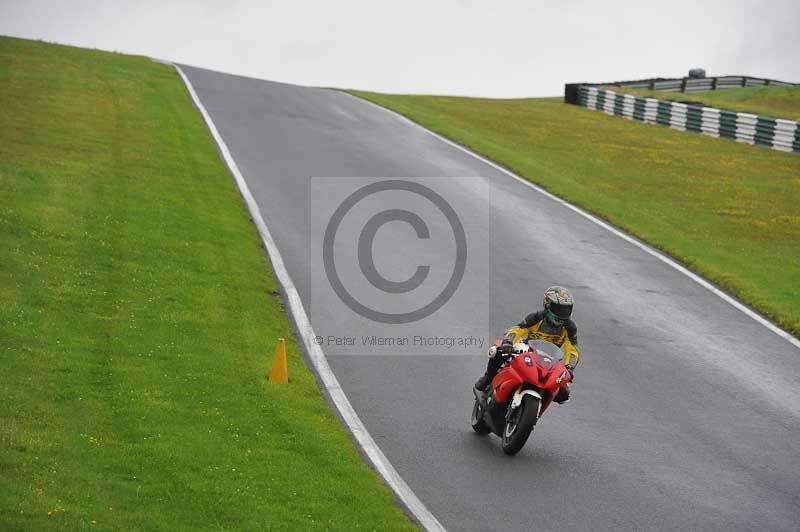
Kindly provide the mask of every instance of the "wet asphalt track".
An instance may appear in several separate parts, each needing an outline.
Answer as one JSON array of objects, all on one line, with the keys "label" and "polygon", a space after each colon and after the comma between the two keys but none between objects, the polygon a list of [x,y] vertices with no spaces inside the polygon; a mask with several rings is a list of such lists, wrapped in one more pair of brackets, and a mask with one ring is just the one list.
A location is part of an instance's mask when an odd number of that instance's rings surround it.
[{"label": "wet asphalt track", "polygon": [[[491,252],[505,258],[491,263],[492,314],[486,329],[475,334],[492,338],[540,301],[519,291],[522,285],[538,292],[553,281],[572,287],[577,303],[575,317],[584,354],[571,403],[548,412],[521,453],[512,459],[502,454],[496,437],[480,438],[469,429],[470,385],[483,369],[484,356],[358,356],[325,347],[331,366],[366,427],[403,478],[445,527],[451,530],[799,530],[800,523],[800,350],[654,257],[506,175],[383,110],[345,94],[227,75],[190,67],[183,67],[242,171],[307,308],[310,303],[309,178],[316,176],[484,176],[491,184]],[[350,312],[330,312],[316,329],[364,331],[364,319]],[[460,316],[440,311],[418,325],[425,334],[449,329]],[[417,239],[411,231],[393,237]],[[465,198],[479,206],[486,198]],[[326,305],[315,298],[316,310]]]}]

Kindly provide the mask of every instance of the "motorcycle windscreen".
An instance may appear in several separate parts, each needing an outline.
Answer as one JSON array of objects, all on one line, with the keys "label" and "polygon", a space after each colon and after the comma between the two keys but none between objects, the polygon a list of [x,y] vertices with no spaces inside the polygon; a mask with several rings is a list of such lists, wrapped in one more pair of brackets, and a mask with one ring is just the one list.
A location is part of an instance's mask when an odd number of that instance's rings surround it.
[{"label": "motorcycle windscreen", "polygon": [[550,369],[558,362],[562,361],[565,355],[565,354],[562,348],[552,343],[542,340],[531,340],[527,344],[537,352],[537,361],[540,366]]}]

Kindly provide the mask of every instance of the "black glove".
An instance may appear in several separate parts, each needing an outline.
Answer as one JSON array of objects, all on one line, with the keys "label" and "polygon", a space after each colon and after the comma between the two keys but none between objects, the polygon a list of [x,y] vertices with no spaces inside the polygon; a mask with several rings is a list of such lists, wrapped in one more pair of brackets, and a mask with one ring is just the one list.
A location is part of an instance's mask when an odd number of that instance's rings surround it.
[{"label": "black glove", "polygon": [[504,340],[501,345],[497,347],[497,353],[501,355],[509,355],[513,353],[513,344],[508,340]]},{"label": "black glove", "polygon": [[575,366],[571,364],[569,364],[565,366],[571,377],[571,381],[574,381],[574,374]]}]

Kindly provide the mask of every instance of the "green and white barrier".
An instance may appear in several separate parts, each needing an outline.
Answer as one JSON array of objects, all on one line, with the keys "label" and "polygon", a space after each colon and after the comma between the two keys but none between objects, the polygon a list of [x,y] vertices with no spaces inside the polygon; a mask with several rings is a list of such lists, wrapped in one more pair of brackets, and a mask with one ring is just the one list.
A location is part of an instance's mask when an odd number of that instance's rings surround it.
[{"label": "green and white barrier", "polygon": [[578,93],[578,105],[604,112],[608,114],[652,124],[659,124],[683,131],[692,131],[715,137],[729,138],[742,143],[760,145],[787,152],[800,152],[800,129],[798,122],[702,106],[634,96],[596,88],[581,86]]}]

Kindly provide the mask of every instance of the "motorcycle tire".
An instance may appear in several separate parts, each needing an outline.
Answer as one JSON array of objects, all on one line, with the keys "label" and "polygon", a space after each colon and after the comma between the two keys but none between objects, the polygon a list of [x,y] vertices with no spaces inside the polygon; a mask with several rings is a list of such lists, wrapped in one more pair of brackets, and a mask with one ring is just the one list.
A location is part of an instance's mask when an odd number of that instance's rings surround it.
[{"label": "motorcycle tire", "polygon": [[483,418],[483,416],[477,399],[475,399],[472,411],[471,420],[471,425],[473,430],[477,433],[483,435],[488,434],[491,430]]},{"label": "motorcycle tire", "polygon": [[503,430],[502,439],[502,448],[504,453],[508,455],[513,455],[520,451],[527,441],[536,424],[539,407],[539,400],[527,394],[518,408],[515,418],[517,422],[507,422]]}]

